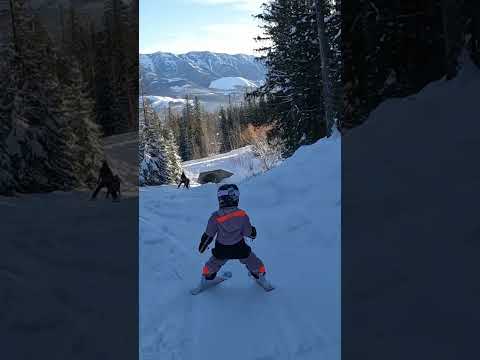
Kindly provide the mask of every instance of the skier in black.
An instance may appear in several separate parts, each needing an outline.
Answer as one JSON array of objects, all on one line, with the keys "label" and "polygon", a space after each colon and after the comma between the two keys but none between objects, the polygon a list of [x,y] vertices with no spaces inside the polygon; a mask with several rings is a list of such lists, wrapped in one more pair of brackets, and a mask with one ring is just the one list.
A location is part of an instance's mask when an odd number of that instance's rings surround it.
[{"label": "skier in black", "polygon": [[183,183],[184,185],[187,189],[189,189],[189,185],[190,181],[186,176],[184,172],[183,171],[181,175],[181,179],[180,183],[179,183],[177,188],[181,188],[180,187]]},{"label": "skier in black", "polygon": [[121,181],[118,175],[114,175],[111,184],[111,186],[107,188],[107,191],[106,198],[108,198],[110,194],[111,194],[114,201],[119,199],[120,195],[121,197],[121,192],[120,187]]},{"label": "skier in black", "polygon": [[[102,164],[97,182],[97,187],[92,195],[91,200],[97,199],[96,198],[98,194],[98,193],[103,187],[107,187],[107,195],[110,191],[114,177],[113,173],[108,165],[107,161],[105,159]],[[116,200],[116,192],[115,195],[112,191],[112,195]]]}]

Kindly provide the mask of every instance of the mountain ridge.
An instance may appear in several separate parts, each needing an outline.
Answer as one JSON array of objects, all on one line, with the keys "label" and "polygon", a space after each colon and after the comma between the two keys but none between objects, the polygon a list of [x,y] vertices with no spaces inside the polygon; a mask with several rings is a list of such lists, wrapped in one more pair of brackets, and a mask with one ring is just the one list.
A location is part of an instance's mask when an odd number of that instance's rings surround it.
[{"label": "mountain ridge", "polygon": [[246,90],[240,86],[233,89],[216,89],[209,87],[214,81],[225,78],[243,78],[247,80],[244,84],[253,84],[258,87],[265,79],[266,69],[261,60],[253,55],[243,54],[231,54],[207,51],[192,51],[181,54],[176,54],[169,52],[158,51],[150,54],[139,54],[139,76],[142,83],[143,94],[147,96],[155,96],[177,98],[183,98],[187,95],[192,96],[197,96],[209,109],[213,109],[236,98],[240,99]]}]

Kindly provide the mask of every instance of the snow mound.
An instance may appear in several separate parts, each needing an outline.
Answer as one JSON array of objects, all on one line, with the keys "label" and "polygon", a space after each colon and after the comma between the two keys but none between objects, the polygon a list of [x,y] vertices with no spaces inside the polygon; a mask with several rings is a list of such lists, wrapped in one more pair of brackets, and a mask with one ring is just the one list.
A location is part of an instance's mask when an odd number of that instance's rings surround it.
[{"label": "snow mound", "polygon": [[242,77],[222,77],[222,78],[215,80],[210,83],[209,88],[223,90],[234,90],[238,88],[256,88],[257,86],[255,83]]},{"label": "snow mound", "polygon": [[251,146],[246,146],[229,152],[205,158],[198,159],[185,162],[182,165],[186,175],[188,176],[194,185],[198,177],[201,172],[222,169],[233,173],[233,175],[222,182],[233,182],[237,183],[263,172],[263,168],[261,162],[254,154]]},{"label": "snow mound", "polygon": [[[345,357],[389,358],[393,348],[397,360],[411,357],[412,346],[420,354],[431,354],[433,346],[441,356],[426,356],[430,358],[468,358],[475,340],[474,330],[478,327],[479,315],[470,311],[478,308],[479,299],[477,274],[479,227],[478,215],[480,170],[477,164],[480,151],[480,126],[479,117],[480,71],[465,54],[461,58],[462,68],[456,78],[432,82],[415,95],[385,101],[373,111],[367,122],[344,136],[342,155],[342,221],[343,227],[342,242],[348,251],[343,253],[342,260],[349,264],[345,277],[350,280],[343,295],[348,303],[344,324],[348,327],[362,325],[362,330],[346,350]],[[371,347],[371,338],[379,338],[378,346]],[[449,326],[436,326],[436,319]],[[427,331],[429,340],[425,341]]]},{"label": "snow mound", "polygon": [[194,297],[188,291],[198,284],[203,264],[210,255],[210,250],[203,254],[198,253],[198,243],[209,216],[217,207],[216,193],[217,185],[209,184],[187,190],[169,186],[140,188],[140,335],[142,360],[153,359],[166,359],[253,360],[257,359],[340,360],[340,139],[337,135],[310,146],[303,146],[290,158],[271,171],[245,180],[240,184],[240,207],[247,211],[258,232],[257,240],[248,241],[253,250],[265,263],[268,276],[277,289],[267,294],[247,276],[247,270],[237,261],[230,261],[222,269],[233,271],[233,278],[216,288]]}]

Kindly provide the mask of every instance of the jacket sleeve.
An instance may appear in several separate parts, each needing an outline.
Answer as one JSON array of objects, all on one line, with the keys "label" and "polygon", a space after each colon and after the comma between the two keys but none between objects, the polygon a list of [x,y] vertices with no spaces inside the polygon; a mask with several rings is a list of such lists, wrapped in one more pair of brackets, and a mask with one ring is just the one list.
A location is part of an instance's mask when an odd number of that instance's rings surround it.
[{"label": "jacket sleeve", "polygon": [[217,233],[218,231],[218,225],[217,223],[215,214],[212,214],[207,224],[207,226],[205,232],[208,236],[213,238]]},{"label": "jacket sleeve", "polygon": [[207,249],[208,245],[212,242],[213,238],[213,237],[208,236],[205,232],[202,236],[198,249],[200,253],[202,253]]},{"label": "jacket sleeve", "polygon": [[255,239],[254,238],[256,237],[252,237],[253,227],[247,214],[244,219],[244,225],[242,231],[242,235],[248,237]]}]

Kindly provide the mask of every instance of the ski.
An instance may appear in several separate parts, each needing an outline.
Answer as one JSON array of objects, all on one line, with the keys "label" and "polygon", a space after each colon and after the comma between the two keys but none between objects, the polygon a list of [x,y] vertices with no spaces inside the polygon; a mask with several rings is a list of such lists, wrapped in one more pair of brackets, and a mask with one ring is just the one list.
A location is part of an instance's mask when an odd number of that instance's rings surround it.
[{"label": "ski", "polygon": [[256,283],[260,286],[267,292],[274,290],[276,288],[264,277],[266,276],[260,276],[259,279],[257,279],[249,273],[249,276],[253,279],[254,279]]},{"label": "ski", "polygon": [[199,285],[195,288],[190,290],[191,295],[197,295],[206,290],[215,286],[232,277],[232,273],[228,271],[226,271],[217,276],[212,280],[207,280],[203,278],[202,279]]}]

